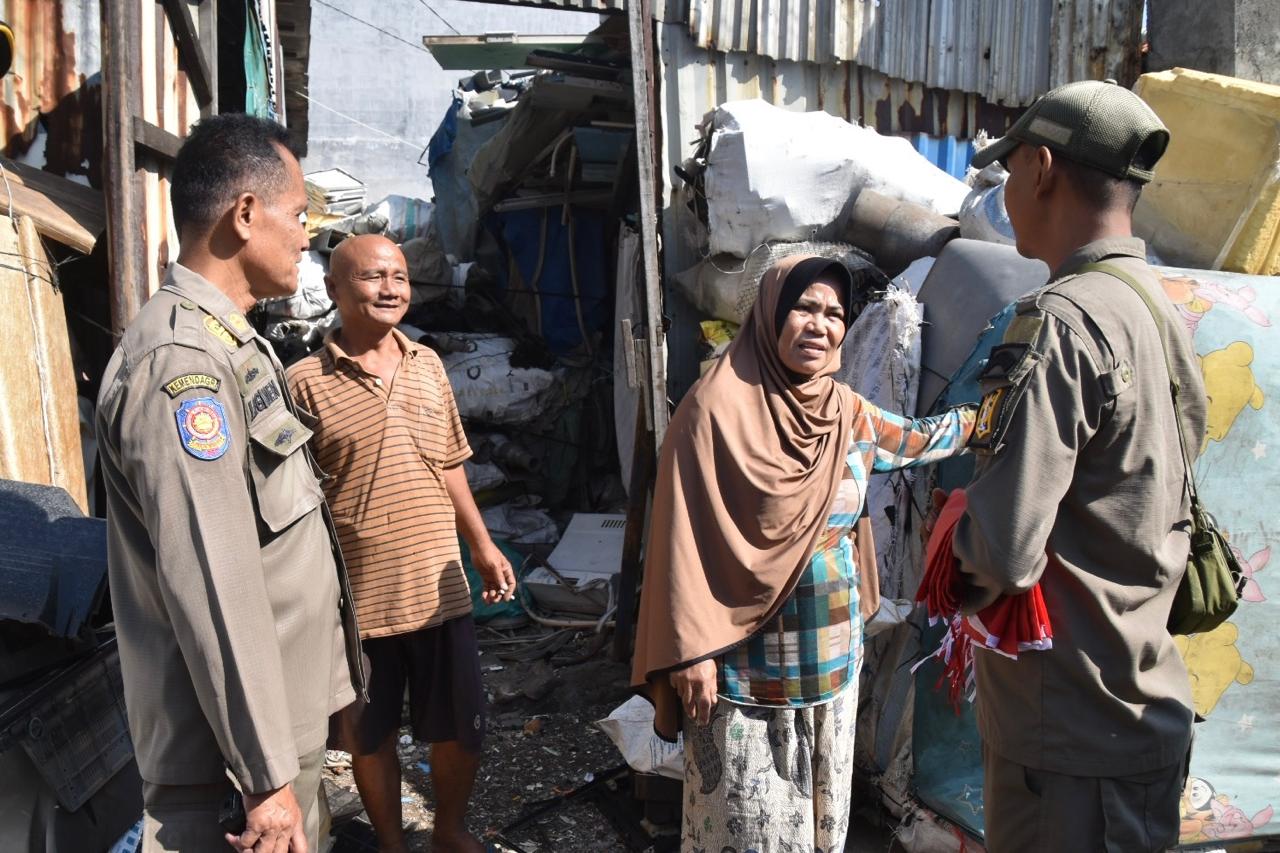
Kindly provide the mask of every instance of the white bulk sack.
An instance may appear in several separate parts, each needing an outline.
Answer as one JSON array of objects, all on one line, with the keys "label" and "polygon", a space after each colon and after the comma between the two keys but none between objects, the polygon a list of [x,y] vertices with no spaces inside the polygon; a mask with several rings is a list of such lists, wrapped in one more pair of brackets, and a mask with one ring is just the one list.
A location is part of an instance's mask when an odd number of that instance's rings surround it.
[{"label": "white bulk sack", "polygon": [[684,779],[684,774],[682,734],[678,734],[676,744],[665,741],[655,733],[653,727],[655,714],[653,706],[641,696],[633,696],[613,711],[606,719],[596,721],[596,726],[611,739],[629,766],[638,772],[653,773],[672,779]]},{"label": "white bulk sack", "polygon": [[973,189],[962,204],[959,218],[961,238],[980,240],[1012,246],[1016,244],[1014,232],[1005,206],[1004,195],[1008,173],[996,163],[984,169],[975,176]]},{"label": "white bulk sack", "polygon": [[793,113],[758,99],[725,103],[711,114],[712,139],[707,157],[706,183],[711,255],[725,253],[745,258],[755,247],[770,240],[835,239],[858,191],[867,188],[897,199],[917,203],[940,215],[956,215],[968,191],[966,185],[937,168],[902,138],[879,135],[875,130],[851,124],[824,112]]},{"label": "white bulk sack", "polygon": [[496,335],[456,333],[452,337],[476,342],[476,349],[472,352],[448,353],[441,356],[462,419],[492,424],[524,424],[536,419],[559,393],[557,378],[553,372],[536,368],[513,368],[509,360],[516,347],[514,340]]},{"label": "white bulk sack", "polygon": [[[834,377],[882,408],[893,413],[910,415],[916,408],[920,374],[920,329],[923,318],[920,304],[896,281],[883,300],[868,305],[850,328],[842,348],[840,369]],[[867,485],[867,506],[872,523],[883,595],[885,599],[909,597],[916,590],[904,588],[904,577],[915,572],[910,568],[914,557],[906,524],[911,512],[909,490],[912,473],[908,470],[869,478]]]}]

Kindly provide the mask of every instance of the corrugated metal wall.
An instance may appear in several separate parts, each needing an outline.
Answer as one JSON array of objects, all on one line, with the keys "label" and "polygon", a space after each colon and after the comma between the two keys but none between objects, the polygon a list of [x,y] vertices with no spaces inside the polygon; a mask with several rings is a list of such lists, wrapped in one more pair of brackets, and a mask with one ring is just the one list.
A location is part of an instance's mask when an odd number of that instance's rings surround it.
[{"label": "corrugated metal wall", "polygon": [[502,5],[508,5],[588,12],[625,12],[626,6],[625,0],[472,0],[472,2],[481,2]]},{"label": "corrugated metal wall", "polygon": [[0,18],[11,26],[15,39],[14,67],[1,83],[4,109],[0,110],[0,131],[3,135],[3,155],[58,174],[76,176],[100,188],[102,143],[100,86],[96,76],[101,68],[99,0],[0,0]]},{"label": "corrugated metal wall", "polygon": [[923,83],[931,87],[980,94],[989,101],[1023,106],[1048,89],[1071,80],[1112,77],[1130,86],[1138,74],[1142,0],[813,0],[796,4],[793,0],[670,0],[664,13],[668,23],[684,22],[697,46],[720,51],[742,51],[781,60],[817,63],[853,62],[894,78]]}]

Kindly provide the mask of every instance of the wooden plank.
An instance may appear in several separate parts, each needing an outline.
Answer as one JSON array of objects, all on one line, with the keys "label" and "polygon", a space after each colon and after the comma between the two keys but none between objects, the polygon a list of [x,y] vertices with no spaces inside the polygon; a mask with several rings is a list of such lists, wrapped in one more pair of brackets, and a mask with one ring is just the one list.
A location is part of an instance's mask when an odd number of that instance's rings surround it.
[{"label": "wooden plank", "polygon": [[68,246],[84,254],[89,254],[106,227],[106,212],[102,193],[59,176],[0,157],[0,166],[4,179],[0,186],[0,212],[6,212],[11,199],[13,213],[29,218],[40,235]]},{"label": "wooden plank", "polygon": [[637,409],[636,425],[620,571],[618,600],[615,616],[615,630],[611,655],[614,661],[625,662],[631,660],[637,601],[637,588],[642,572],[643,537],[655,462],[654,448],[645,408],[642,404]]},{"label": "wooden plank", "polygon": [[30,217],[0,217],[0,251],[6,260],[0,266],[0,284],[6,296],[6,310],[0,313],[0,385],[5,391],[0,397],[0,478],[56,486],[65,489],[83,511],[87,511],[86,488],[82,455],[75,372],[72,361],[63,296],[58,287],[56,275]]},{"label": "wooden plank", "polygon": [[198,101],[202,108],[214,101],[213,76],[208,62],[202,50],[200,39],[189,8],[184,0],[159,0],[165,9],[176,43],[181,63]]},{"label": "wooden plank", "polygon": [[183,142],[182,138],[164,129],[151,124],[138,116],[133,116],[133,141],[148,153],[159,157],[171,162],[175,160]]},{"label": "wooden plank", "polygon": [[202,0],[199,7],[200,42],[202,46],[206,64],[209,70],[209,80],[211,88],[211,100],[201,106],[201,116],[215,115],[219,112],[218,97],[218,81],[219,77],[217,28],[218,0]]},{"label": "wooden plank", "polygon": [[108,243],[111,320],[114,334],[119,337],[142,304],[138,286],[143,272],[142,244],[136,237],[140,211],[136,183],[132,117],[137,112],[137,46],[142,42],[137,7],[134,2],[109,2],[100,5],[101,31],[104,144],[103,162]]},{"label": "wooden plank", "polygon": [[626,3],[630,38],[634,113],[639,186],[640,220],[649,365],[648,378],[654,430],[654,454],[660,447],[669,421],[663,300],[658,251],[658,227],[657,214],[659,194],[654,115],[652,107],[656,84],[652,34],[651,0]]}]

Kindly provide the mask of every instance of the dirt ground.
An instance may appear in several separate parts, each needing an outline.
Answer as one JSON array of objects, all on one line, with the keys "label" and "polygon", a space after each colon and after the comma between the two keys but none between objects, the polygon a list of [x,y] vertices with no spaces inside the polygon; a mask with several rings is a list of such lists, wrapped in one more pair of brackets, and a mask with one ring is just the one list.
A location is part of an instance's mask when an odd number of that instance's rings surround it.
[{"label": "dirt ground", "polygon": [[[589,631],[553,632],[547,628],[529,627],[511,632],[481,628],[481,665],[489,701],[488,732],[469,817],[471,831],[503,853],[570,853],[602,851],[662,851],[679,849],[674,807],[658,803],[646,808],[632,796],[631,782],[617,748],[593,724],[627,699],[628,666],[609,661],[609,646]],[[429,851],[434,795],[429,771],[430,747],[413,743],[405,729],[401,736],[402,803],[412,851]],[[331,853],[377,853],[373,835],[361,810],[350,768],[339,763],[326,771],[326,786],[334,818],[336,842]],[[849,852],[880,853],[891,849],[892,837],[886,830],[861,820],[851,831]],[[541,807],[538,817],[508,830],[521,817]],[[511,660],[512,655],[532,657],[528,660]]]}]

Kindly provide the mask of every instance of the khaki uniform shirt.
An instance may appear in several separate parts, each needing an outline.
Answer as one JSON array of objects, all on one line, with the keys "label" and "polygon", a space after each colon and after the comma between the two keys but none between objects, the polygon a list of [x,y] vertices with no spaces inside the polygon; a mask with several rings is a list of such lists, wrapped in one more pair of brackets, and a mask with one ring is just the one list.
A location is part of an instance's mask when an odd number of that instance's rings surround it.
[{"label": "khaki uniform shirt", "polygon": [[343,352],[331,332],[322,350],[290,366],[287,375],[292,393],[314,435],[310,443],[326,476],[323,483],[348,566],[363,637],[376,638],[429,628],[472,613],[470,592],[461,561],[453,504],[446,489],[444,473],[472,456],[443,364],[435,352],[392,330],[403,355],[390,387]]},{"label": "khaki uniform shirt", "polygon": [[97,425],[107,497],[109,579],[131,732],[142,778],[158,785],[204,784],[220,780],[228,767],[247,791],[259,792],[286,784],[298,774],[298,757],[324,745],[329,714],[354,700],[353,683],[364,686],[354,618],[342,592],[347,580],[305,443],[310,433],[295,417],[278,360],[230,300],[204,278],[174,263],[162,288],[144,305],[109,362],[100,392]]},{"label": "khaki uniform shirt", "polygon": [[1174,595],[1186,567],[1190,513],[1168,376],[1156,325],[1141,299],[1122,281],[1098,271],[1072,275],[1083,265],[1104,260],[1130,273],[1163,305],[1187,438],[1196,454],[1205,430],[1204,384],[1187,331],[1146,262],[1142,240],[1110,239],[1089,244],[1070,257],[1045,288],[1021,300],[1009,335],[1033,338],[1027,350],[996,348],[983,375],[984,402],[972,442],[980,454],[976,476],[968,488],[968,511],[955,530],[954,550],[961,564],[966,612],[975,612],[1003,594],[1021,593],[1040,581],[1054,632],[1052,650],[1023,653],[1016,661],[977,650],[978,723],[984,741],[1000,756],[1033,768],[1078,776],[1123,776],[1166,767],[1185,758],[1191,734],[1192,704],[1187,671],[1165,627]]}]

